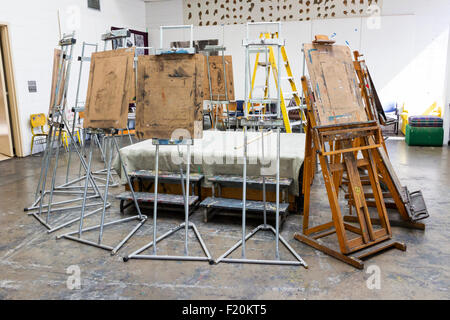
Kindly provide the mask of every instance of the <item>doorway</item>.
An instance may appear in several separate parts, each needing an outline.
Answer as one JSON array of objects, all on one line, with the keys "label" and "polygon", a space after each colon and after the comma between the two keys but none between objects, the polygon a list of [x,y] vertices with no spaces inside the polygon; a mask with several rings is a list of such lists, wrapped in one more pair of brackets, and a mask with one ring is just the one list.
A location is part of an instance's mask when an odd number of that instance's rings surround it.
[{"label": "doorway", "polygon": [[15,82],[12,59],[8,25],[0,23],[0,158],[5,160],[5,157],[12,157],[16,156],[23,157],[24,155],[22,143],[22,136],[20,128],[19,116],[15,86]]}]

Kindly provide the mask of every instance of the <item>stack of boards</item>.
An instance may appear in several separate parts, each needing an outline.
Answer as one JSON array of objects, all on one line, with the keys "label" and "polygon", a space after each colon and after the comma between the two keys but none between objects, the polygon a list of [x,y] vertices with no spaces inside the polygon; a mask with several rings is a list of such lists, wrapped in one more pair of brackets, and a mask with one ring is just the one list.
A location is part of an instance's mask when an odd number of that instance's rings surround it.
[{"label": "stack of boards", "polygon": [[[127,126],[129,105],[136,96],[136,134],[141,139],[168,139],[191,138],[198,139],[202,138],[203,124],[203,100],[209,99],[210,91],[217,96],[225,97],[225,89],[223,65],[221,56],[209,57],[211,84],[210,90],[206,57],[200,54],[174,54],[143,56],[138,56],[137,77],[137,89],[136,85],[136,77],[133,66],[135,54],[135,48],[127,48],[117,50],[92,53],[87,96],[86,101],[84,127],[102,129],[125,129]],[[234,99],[234,88],[231,56],[225,56],[228,100]]]}]

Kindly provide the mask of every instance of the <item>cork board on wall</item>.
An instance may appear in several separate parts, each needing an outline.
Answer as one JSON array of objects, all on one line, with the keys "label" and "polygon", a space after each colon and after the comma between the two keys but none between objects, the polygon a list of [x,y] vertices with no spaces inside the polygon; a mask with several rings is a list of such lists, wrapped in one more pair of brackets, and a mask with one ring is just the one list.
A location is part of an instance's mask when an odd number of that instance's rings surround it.
[{"label": "cork board on wall", "polygon": [[315,115],[317,124],[321,126],[326,125],[351,123],[368,121],[361,95],[358,81],[356,75],[350,50],[347,46],[310,44],[304,44],[304,48],[311,86],[315,96]]},{"label": "cork board on wall", "polygon": [[135,48],[127,48],[123,49],[93,53],[91,59],[90,71],[85,109],[84,128],[100,128],[104,129],[108,128],[123,129],[127,127],[129,102],[134,98],[135,78],[133,65],[135,53]]},{"label": "cork board on wall", "polygon": [[383,0],[291,0],[183,0],[183,8],[184,24],[193,24],[197,26],[205,26],[239,24],[258,21],[268,22],[281,21],[310,21],[314,19],[325,19],[346,18],[367,16],[380,15],[383,4]]},{"label": "cork board on wall", "polygon": [[198,54],[193,55],[185,54],[169,54],[167,55],[145,56],[138,56],[138,71],[136,121],[136,131],[139,138],[148,139],[154,138],[163,139],[180,138],[171,136],[176,129],[188,130],[191,138],[197,139],[202,138],[203,120],[203,105],[204,95],[203,88],[205,72],[205,56]]},{"label": "cork board on wall", "polygon": [[[61,50],[59,49],[54,49],[53,66],[52,76],[51,93],[49,109],[49,113],[51,113],[52,108],[54,107],[55,102],[56,88],[58,83],[60,56],[61,58]],[[61,105],[62,102],[63,90],[65,83],[65,74],[63,74],[63,77],[59,87],[58,94],[57,105]],[[63,68],[64,68],[66,61],[67,60],[63,60]]]},{"label": "cork board on wall", "polygon": [[[222,56],[210,56],[209,59],[211,82],[211,86],[213,98],[212,100],[225,100],[225,86]],[[232,67],[232,56],[225,56],[225,69],[226,73],[227,83],[228,100],[235,100],[234,93],[233,69]],[[204,85],[205,91],[205,99],[210,99],[210,92],[208,76],[207,63],[205,57],[205,75],[204,79],[205,81]]]}]

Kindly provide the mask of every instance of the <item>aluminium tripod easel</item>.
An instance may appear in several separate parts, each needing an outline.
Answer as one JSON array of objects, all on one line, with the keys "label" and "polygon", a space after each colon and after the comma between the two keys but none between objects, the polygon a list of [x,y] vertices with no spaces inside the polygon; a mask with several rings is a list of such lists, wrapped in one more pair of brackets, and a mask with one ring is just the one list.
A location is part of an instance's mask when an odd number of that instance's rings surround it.
[{"label": "aluminium tripod easel", "polygon": [[[311,77],[315,77],[314,92],[305,77],[302,78],[302,85],[307,104],[307,124],[305,156],[303,179],[304,207],[303,228],[302,233],[295,233],[294,238],[357,268],[361,269],[365,266],[362,260],[388,248],[395,248],[405,251],[407,247],[402,243],[393,240],[377,172],[377,164],[374,159],[374,154],[381,145],[381,129],[375,121],[366,121],[362,115],[356,111],[342,110],[342,105],[327,104],[337,95],[341,95],[344,87],[353,80],[350,75],[354,72],[351,64],[349,69],[345,59],[348,47],[314,43],[302,49],[308,56],[308,67]],[[318,154],[332,214],[332,221],[312,227],[309,226],[310,201],[311,186],[314,174],[313,170],[316,153]],[[349,192],[356,210],[358,227],[344,222],[339,202],[339,185],[345,171],[349,180]],[[377,229],[373,227],[364,193],[359,170],[364,167],[368,172],[370,184],[376,201],[376,207],[381,226]],[[323,239],[333,234],[337,235],[339,250],[329,246]],[[344,118],[344,115],[350,119],[348,123],[335,120]],[[349,97],[349,101],[358,101],[358,97]],[[349,87],[348,94],[357,93]],[[364,158],[356,158],[359,151]],[[357,235],[350,239],[349,233]],[[339,71],[344,69],[348,74]],[[325,95],[336,95],[329,98]],[[362,101],[358,102],[361,109]],[[325,73],[322,68],[328,68]]]},{"label": "aluminium tripod easel", "polygon": [[[83,225],[86,217],[85,212],[88,186],[88,180],[85,181],[83,197],[83,202],[80,214],[78,231],[71,232],[58,236],[57,239],[63,238],[110,251],[113,256],[135,233],[145,222],[147,217],[142,215],[129,177],[119,151],[119,146],[116,139],[116,135],[120,129],[112,128],[108,128],[108,126],[116,125],[123,128],[126,124],[125,117],[129,114],[124,112],[125,106],[128,111],[129,85],[135,81],[133,74],[134,56],[134,48],[118,51],[98,52],[92,55],[92,63],[90,71],[87,97],[86,104],[86,117],[84,126],[91,136],[102,135],[105,142],[105,158],[107,158],[106,179],[105,191],[103,199],[102,213],[100,219],[100,224],[83,229]],[[109,206],[107,202],[112,172],[112,158],[114,149],[117,152],[120,164],[127,180],[138,214],[133,216],[104,223],[105,219],[106,210]],[[106,245],[102,243],[104,230],[104,227],[126,222],[138,219],[137,225],[115,246]],[[103,100],[98,100],[98,93],[94,88],[102,92],[108,91],[115,86],[119,89],[117,92],[107,92],[110,94],[115,94],[113,100],[109,100],[107,106]],[[99,229],[98,241],[96,242],[83,238],[83,232],[93,231]],[[87,169],[87,174],[92,176],[92,157],[94,144],[91,140],[89,151]],[[98,88],[96,85],[105,85],[103,81],[97,80],[114,73],[113,79],[106,86]],[[124,64],[118,68],[110,60],[119,57],[125,60]],[[113,108],[117,110],[113,117],[105,119],[105,115],[110,111],[105,108]],[[102,62],[97,65],[104,66],[108,66],[100,69],[95,68],[97,59]]]},{"label": "aluminium tripod easel", "polygon": [[[153,239],[151,242],[123,258],[125,262],[131,259],[165,260],[194,261],[208,261],[212,264],[213,260],[195,224],[189,221],[189,198],[190,176],[190,169],[191,147],[194,141],[193,139],[176,140],[152,139],[152,144],[156,146],[155,161],[154,199],[153,216]],[[185,186],[184,183],[183,173],[180,165],[180,172],[181,182],[184,200],[185,218],[185,222],[170,230],[161,236],[157,238],[157,222],[158,200],[158,187],[159,165],[159,146],[172,146],[174,145],[178,146],[183,145],[187,145],[186,181]],[[185,232],[184,247],[184,256],[162,255],[157,255],[157,244],[164,239],[165,239],[174,234],[183,228]],[[193,256],[189,254],[188,237],[189,228],[193,230],[200,244],[205,256]],[[152,254],[148,255],[140,254],[144,251],[153,246]]]},{"label": "aluminium tripod easel", "polygon": [[[50,128],[49,131],[46,149],[43,156],[39,180],[35,194],[35,201],[30,207],[23,209],[34,217],[47,228],[49,233],[56,231],[73,223],[80,219],[72,219],[59,225],[50,224],[50,213],[75,209],[81,207],[80,205],[68,207],[53,207],[71,203],[83,200],[83,198],[78,198],[54,202],[53,196],[61,194],[81,194],[77,191],[61,190],[57,190],[56,183],[56,176],[61,145],[60,140],[55,137],[61,137],[63,128],[69,128],[65,115],[66,105],[67,99],[66,98],[70,76],[73,50],[76,40],[73,33],[65,36],[58,42],[61,48],[61,52],[58,63],[56,83],[54,95],[54,104],[50,107],[49,120],[48,124]],[[96,183],[90,174],[86,180],[92,185],[94,192],[89,193],[88,199],[93,199],[98,198],[103,199]],[[53,154],[55,140],[57,142],[50,189],[46,190],[47,177]],[[75,150],[80,160],[81,165],[87,170],[87,165],[75,144]],[[102,202],[85,204],[89,207],[101,205]],[[41,216],[45,207],[47,212],[45,220]],[[74,138],[70,130],[66,130],[73,142]],[[101,209],[96,209],[86,215],[88,216],[97,212]],[[49,196],[48,202],[44,206],[45,196]]]},{"label": "aluminium tripod easel", "polygon": [[[284,125],[280,110],[280,98],[281,90],[279,85],[277,88],[277,97],[274,99],[264,99],[277,103],[277,113],[274,115],[249,114],[247,106],[256,103],[261,103],[261,99],[252,99],[251,93],[253,89],[250,73],[250,53],[267,52],[268,48],[276,48],[278,55],[278,65],[280,65],[281,59],[281,47],[284,46],[285,41],[280,38],[249,40],[249,27],[253,25],[269,24],[276,25],[280,35],[281,27],[281,22],[272,23],[247,23],[247,36],[243,43],[245,50],[245,100],[244,109],[245,117],[240,121],[243,128],[244,137],[243,180],[242,220],[242,239],[234,245],[215,261],[216,265],[221,262],[230,263],[243,263],[260,264],[283,265],[300,265],[307,268],[307,264],[303,260],[280,234],[279,230],[280,200],[280,133],[281,129]],[[264,159],[264,128],[276,128],[277,136],[276,179],[276,216],[275,229],[267,223],[266,185],[264,173],[263,171],[263,182],[264,222],[251,231],[250,233],[246,234],[246,224],[247,154],[248,145],[247,140],[247,131],[249,127],[261,127],[262,153]],[[275,260],[250,259],[246,257],[246,241],[260,231],[269,231],[275,235]],[[289,251],[294,256],[296,260],[280,260],[279,243],[280,241]],[[242,247],[242,254],[241,258],[228,258],[238,247]],[[278,73],[278,83],[280,83],[281,73]]]},{"label": "aluminium tripod easel", "polygon": [[[75,135],[76,123],[79,118],[79,114],[84,111],[84,102],[80,102],[79,98],[80,92],[81,78],[83,73],[83,67],[85,62],[91,62],[90,56],[85,56],[86,48],[91,47],[95,48],[93,52],[98,52],[98,44],[83,42],[82,45],[81,55],[77,58],[80,63],[75,100],[75,104],[73,108],[72,107],[73,115],[72,124],[71,128],[73,137]],[[72,155],[70,151],[70,147],[71,143],[77,143],[71,140],[68,150],[69,154],[67,165],[66,178],[66,183],[56,188],[59,189],[75,189],[82,188],[82,186],[73,186],[74,183],[80,182],[86,178],[86,176],[81,176],[81,164],[80,162],[79,174],[78,178],[74,180],[70,181],[69,180],[71,161]],[[95,134],[94,139],[99,148],[100,148],[102,159],[105,163],[106,168],[106,157],[105,159],[103,148],[97,136]],[[95,175],[101,174],[106,170],[102,170],[93,172],[95,179],[101,179]],[[86,135],[83,130],[82,138],[83,142],[86,141]],[[85,155],[85,150],[84,143],[82,143],[82,154]],[[117,183],[113,182],[113,186],[117,186]],[[114,177],[110,178],[114,181]]]},{"label": "aluminium tripod easel", "polygon": [[[151,242],[123,258],[124,263],[130,259],[166,260],[185,261],[207,261],[213,264],[213,260],[195,224],[189,221],[190,195],[189,197],[190,177],[191,147],[194,143],[194,139],[184,139],[180,140],[168,139],[158,139],[154,138],[151,143],[156,147],[155,158],[155,167],[153,220],[153,239]],[[180,178],[184,200],[185,218],[184,222],[157,238],[157,222],[158,200],[159,155],[159,150],[160,146],[177,146],[177,148],[184,144],[187,148],[186,171],[186,182],[184,186],[184,177],[182,168],[180,163]],[[195,54],[195,49],[193,46],[193,25],[183,25],[179,26],[160,26],[160,48],[156,50],[156,55],[167,54],[175,54],[180,53]],[[185,232],[184,247],[184,256],[166,255],[158,255],[157,250],[157,244],[183,228]],[[163,31],[168,29],[177,29],[181,30],[186,29],[190,29],[190,39],[188,48],[167,49],[163,49]],[[205,255],[206,256],[196,256],[190,255],[189,250],[188,235],[189,229],[192,229]],[[152,247],[152,254],[146,255],[140,253]]]},{"label": "aluminium tripod easel", "polygon": [[[89,129],[91,134],[100,134],[104,135],[106,140],[105,145],[105,155],[107,158],[107,171],[104,198],[100,223],[99,225],[94,226],[83,229],[83,222],[86,217],[85,212],[85,206],[87,195],[88,183],[87,179],[84,187],[83,204],[81,210],[79,227],[78,230],[58,236],[57,239],[64,238],[110,251],[112,255],[116,254],[122,247],[137,231],[145,222],[148,218],[144,215],[142,215],[129,177],[121,156],[118,143],[115,136],[118,130],[114,129],[93,129]],[[107,207],[107,201],[110,183],[112,160],[113,150],[116,150],[124,174],[127,178],[127,182],[130,189],[135,206],[138,214],[130,217],[120,219],[105,223],[105,214]],[[102,243],[103,237],[104,227],[126,222],[133,220],[138,220],[137,224],[119,243],[114,246],[106,245]],[[93,231],[99,228],[98,242],[95,242],[82,238],[83,232]],[[91,168],[93,148],[93,143],[91,143],[89,151],[88,162],[88,172],[90,172]]]}]

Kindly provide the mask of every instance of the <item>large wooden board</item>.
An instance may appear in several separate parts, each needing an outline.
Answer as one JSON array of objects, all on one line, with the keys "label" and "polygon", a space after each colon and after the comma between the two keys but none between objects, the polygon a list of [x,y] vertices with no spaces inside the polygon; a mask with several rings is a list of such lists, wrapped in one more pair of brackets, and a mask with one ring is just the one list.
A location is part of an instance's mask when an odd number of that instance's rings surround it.
[{"label": "large wooden board", "polygon": [[[55,102],[56,88],[58,84],[59,66],[61,55],[61,50],[59,49],[54,49],[53,66],[52,77],[51,92],[49,109],[49,113],[51,113],[51,111],[54,106]],[[65,83],[65,74],[63,74],[63,76],[58,92],[58,96],[57,105],[61,105],[62,101],[63,90]],[[63,63],[62,68],[65,68],[65,60],[63,60]]]},{"label": "large wooden board", "polygon": [[137,135],[141,138],[147,139],[154,138],[163,139],[180,138],[173,136],[174,131],[178,129],[188,130],[191,138],[202,138],[203,106],[204,94],[203,89],[205,70],[204,56],[199,54],[192,55],[184,54],[168,54],[170,55],[138,56],[138,74],[137,93],[136,128]]},{"label": "large wooden board", "polygon": [[[225,100],[225,86],[222,56],[210,56],[209,59],[212,95],[212,100]],[[227,83],[228,100],[235,100],[234,91],[233,71],[232,64],[232,56],[225,56],[225,67]],[[210,89],[208,77],[207,63],[205,57],[205,78],[204,76],[205,99],[210,99]]]},{"label": "large wooden board", "polygon": [[6,155],[13,158],[14,154],[10,122],[9,109],[8,101],[7,96],[7,88],[5,78],[4,76],[3,59],[2,51],[0,49],[0,154]]},{"label": "large wooden board", "polygon": [[131,101],[134,95],[135,78],[133,66],[135,51],[134,47],[116,50],[93,53],[91,59],[90,71],[85,110],[84,128],[98,128],[105,129],[109,128],[124,129],[127,127],[129,102]]},{"label": "large wooden board", "polygon": [[316,121],[319,126],[338,124],[344,124],[369,121],[365,111],[356,75],[350,50],[347,46],[310,44],[304,44],[304,51],[312,88],[316,100],[314,105]]}]

